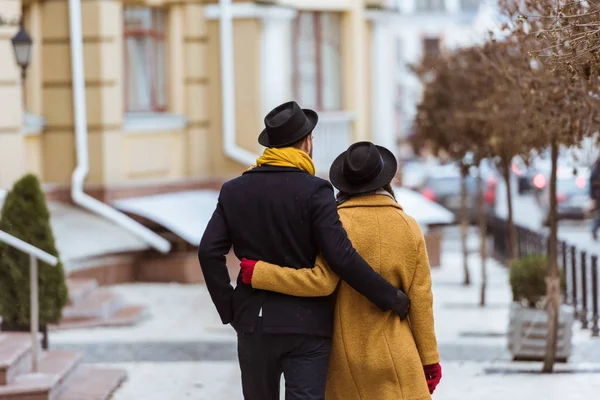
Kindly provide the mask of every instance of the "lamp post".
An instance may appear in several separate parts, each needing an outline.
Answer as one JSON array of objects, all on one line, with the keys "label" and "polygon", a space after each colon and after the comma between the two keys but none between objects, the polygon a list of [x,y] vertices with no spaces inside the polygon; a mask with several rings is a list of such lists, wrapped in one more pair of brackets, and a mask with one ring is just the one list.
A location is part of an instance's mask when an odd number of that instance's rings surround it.
[{"label": "lamp post", "polygon": [[21,68],[21,72],[22,84],[24,84],[26,76],[26,71],[30,63],[31,55],[31,51],[33,43],[32,39],[25,29],[24,24],[23,18],[21,18],[19,27],[19,31],[13,36],[12,41],[13,48],[17,65]]}]

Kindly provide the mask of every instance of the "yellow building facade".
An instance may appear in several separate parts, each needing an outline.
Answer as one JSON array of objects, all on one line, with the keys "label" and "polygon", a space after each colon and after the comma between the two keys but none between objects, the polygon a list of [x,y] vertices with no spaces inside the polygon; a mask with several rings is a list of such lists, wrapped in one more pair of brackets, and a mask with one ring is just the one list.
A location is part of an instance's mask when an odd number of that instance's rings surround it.
[{"label": "yellow building facade", "polygon": [[[333,155],[354,140],[373,138],[373,76],[378,64],[373,58],[372,45],[375,26],[385,24],[385,2],[348,0],[284,0],[269,2],[232,1],[230,8],[232,22],[235,132],[234,147],[242,149],[243,157],[224,146],[220,23],[222,11],[219,1],[183,0],[81,0],[81,14],[89,171],[85,187],[107,193],[114,188],[163,186],[180,182],[199,182],[230,177],[244,170],[251,156],[261,151],[256,139],[265,113],[278,103],[295,98],[305,107],[314,108],[322,115],[316,132],[317,148],[316,158],[322,171]],[[0,0],[0,187],[8,187],[17,178],[27,172],[35,172],[44,183],[56,187],[68,187],[77,164],[74,100],[69,0]],[[34,42],[30,66],[23,84],[12,51],[11,38],[18,29],[15,23],[22,16]]]},{"label": "yellow building facade", "polygon": [[[394,149],[394,60],[392,28],[395,12],[390,1],[358,0],[287,0],[254,2],[227,0],[0,0],[0,204],[14,180],[31,171],[43,182],[59,252],[68,276],[92,278],[103,284],[134,280],[196,282],[203,280],[197,265],[196,247],[216,203],[220,184],[246,170],[262,150],[257,141],[265,115],[278,104],[293,99],[320,114],[314,134],[314,157],[319,175],[326,176],[332,160],[353,141],[369,139]],[[31,61],[22,80],[11,41],[22,22],[33,41]]]}]

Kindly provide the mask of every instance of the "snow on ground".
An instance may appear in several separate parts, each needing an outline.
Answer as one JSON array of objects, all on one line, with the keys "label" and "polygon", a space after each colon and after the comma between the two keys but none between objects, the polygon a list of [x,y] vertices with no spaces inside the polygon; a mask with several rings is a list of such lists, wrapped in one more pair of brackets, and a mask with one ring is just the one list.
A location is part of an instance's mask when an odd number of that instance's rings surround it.
[{"label": "snow on ground", "polygon": [[[549,375],[526,373],[486,373],[486,369],[502,368],[506,365],[473,363],[451,362],[443,364],[443,379],[433,396],[433,400],[590,400],[598,397],[600,390],[600,365],[592,365],[586,366],[597,372],[564,373]],[[212,400],[242,400],[238,366],[233,362],[200,363],[144,363],[110,364],[117,367],[124,368],[130,373],[128,379],[115,394],[113,400],[158,400],[177,399]],[[537,365],[518,365],[521,370],[538,371]]]},{"label": "snow on ground", "polygon": [[[535,398],[542,400],[579,400],[597,398],[600,391],[600,339],[591,339],[589,330],[584,331],[575,326],[574,343],[576,347],[593,350],[579,354],[575,361],[556,368],[567,372],[551,375],[539,375],[540,364],[511,363],[506,356],[506,333],[511,296],[506,269],[491,260],[488,261],[488,308],[479,308],[480,261],[476,253],[469,257],[473,285],[467,288],[462,286],[462,257],[445,242],[442,267],[432,270],[436,330],[440,347],[446,349],[461,348],[449,358],[442,360],[444,376],[433,400],[528,400]],[[222,326],[205,287],[201,285],[157,284],[129,284],[114,286],[129,302],[149,305],[150,317],[135,327],[87,329],[51,333],[50,344],[69,345],[96,343],[177,342],[215,342],[235,345],[235,334],[229,326]],[[188,399],[227,400],[242,399],[238,366],[232,358],[223,356],[224,361],[148,362],[122,362],[110,364],[128,370],[129,378],[114,395],[114,400],[153,400]],[[477,363],[478,353],[483,351],[488,353]]]}]

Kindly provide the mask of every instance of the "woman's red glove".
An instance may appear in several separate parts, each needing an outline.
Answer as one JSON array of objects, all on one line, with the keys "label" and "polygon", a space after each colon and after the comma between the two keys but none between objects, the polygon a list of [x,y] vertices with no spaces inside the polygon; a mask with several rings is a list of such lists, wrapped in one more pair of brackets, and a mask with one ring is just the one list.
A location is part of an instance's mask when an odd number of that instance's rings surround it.
[{"label": "woman's red glove", "polygon": [[240,265],[241,269],[242,280],[244,284],[246,284],[251,285],[253,273],[255,266],[257,263],[257,261],[251,260],[245,259],[247,258],[242,258]]},{"label": "woman's red glove", "polygon": [[438,362],[437,364],[423,366],[424,371],[426,378],[430,394],[433,394],[442,377],[442,370],[441,366]]}]

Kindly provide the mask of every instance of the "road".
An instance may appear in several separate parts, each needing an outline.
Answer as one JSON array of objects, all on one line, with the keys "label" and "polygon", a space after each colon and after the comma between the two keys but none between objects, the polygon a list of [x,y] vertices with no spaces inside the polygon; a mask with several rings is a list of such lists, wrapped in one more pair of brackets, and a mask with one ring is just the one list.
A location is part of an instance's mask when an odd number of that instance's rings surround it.
[{"label": "road", "polygon": [[[533,195],[529,194],[519,195],[516,190],[516,179],[511,184],[513,191],[513,210],[515,223],[532,229],[538,231],[547,231],[547,228],[543,227],[542,221],[544,216]],[[593,241],[590,231],[590,221],[569,220],[559,222],[559,237],[568,243],[593,253],[600,254],[600,242]],[[508,212],[506,190],[506,185],[502,180],[498,183],[497,190],[497,196],[496,213],[502,217],[506,217]]]}]

